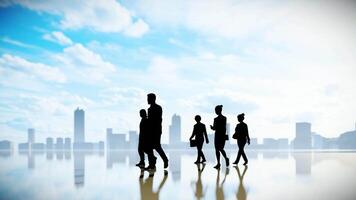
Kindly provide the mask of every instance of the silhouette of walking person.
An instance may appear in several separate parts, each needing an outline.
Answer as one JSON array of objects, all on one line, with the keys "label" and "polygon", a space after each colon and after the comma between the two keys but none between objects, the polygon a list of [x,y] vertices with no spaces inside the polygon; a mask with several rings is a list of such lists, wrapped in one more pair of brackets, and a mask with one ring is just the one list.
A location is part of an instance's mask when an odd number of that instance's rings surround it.
[{"label": "silhouette of walking person", "polygon": [[167,179],[168,175],[168,171],[165,170],[164,172],[164,176],[160,183],[158,188],[157,191],[153,191],[153,185],[154,171],[150,173],[149,177],[147,177],[144,181],[143,178],[144,172],[142,169],[141,172],[139,180],[140,189],[141,197],[142,200],[158,200],[159,198],[159,194],[165,183]]},{"label": "silhouette of walking person", "polygon": [[[149,128],[152,135],[152,140],[150,141],[153,146],[153,149],[156,150],[162,159],[164,163],[164,168],[168,168],[168,159],[165,153],[162,148],[161,144],[162,126],[162,109],[160,105],[156,104],[156,95],[150,92],[147,96],[147,101],[150,106],[148,109],[148,116]],[[150,166],[146,169],[152,169],[153,167],[154,166]]]},{"label": "silhouette of walking person", "polygon": [[235,166],[235,168],[238,174],[239,178],[239,186],[236,193],[236,199],[241,200],[246,200],[247,198],[247,193],[243,183],[243,180],[248,167],[246,166],[248,165],[245,165],[244,170],[242,174],[241,176],[241,174],[238,166]]},{"label": "silhouette of walking person", "polygon": [[191,141],[195,136],[196,145],[198,154],[197,159],[194,163],[196,164],[206,162],[206,160],[202,150],[204,139],[204,137],[206,142],[208,145],[209,141],[205,125],[202,123],[201,122],[201,117],[198,115],[195,116],[195,121],[197,122],[194,126],[192,134],[190,138]]},{"label": "silhouette of walking person", "polygon": [[219,168],[217,172],[216,185],[216,189],[215,191],[216,195],[216,199],[221,199],[223,200],[225,198],[224,193],[223,186],[225,182],[226,178],[229,173],[229,168],[226,168],[224,178],[222,182],[221,183],[220,185],[220,170]]},{"label": "silhouette of walking person", "polygon": [[139,134],[138,151],[140,159],[140,162],[135,165],[141,168],[145,167],[145,158],[144,153],[146,153],[148,157],[149,163],[149,168],[154,168],[156,162],[156,158],[153,153],[153,150],[151,142],[149,142],[150,138],[149,127],[146,110],[142,109],[140,111],[140,115],[141,119],[139,129]]},{"label": "silhouette of walking person", "polygon": [[227,168],[229,165],[229,159],[227,156],[225,151],[224,150],[225,142],[227,138],[226,131],[226,117],[222,115],[222,105],[217,105],[215,108],[215,113],[218,115],[215,119],[214,117],[214,121],[213,125],[210,125],[211,129],[215,131],[215,135],[214,142],[215,150],[217,161],[216,167],[215,165],[214,168],[219,169],[221,165],[220,164],[220,153],[222,154],[225,159]]},{"label": "silhouette of walking person", "polygon": [[237,118],[239,122],[236,126],[234,135],[233,136],[234,139],[237,139],[237,144],[239,149],[238,152],[237,157],[234,163],[232,164],[238,164],[239,161],[241,157],[242,156],[245,162],[244,161],[244,165],[246,165],[248,164],[248,160],[246,155],[244,151],[244,146],[246,145],[246,141],[249,145],[250,143],[250,139],[248,131],[248,127],[246,123],[243,122],[244,118],[244,113],[237,115]]},{"label": "silhouette of walking person", "polygon": [[206,164],[204,162],[202,165],[202,168],[200,167],[201,165],[199,164],[197,164],[198,174],[198,179],[195,184],[195,191],[194,193],[197,200],[199,200],[203,198],[204,198],[205,193],[206,189],[207,188],[203,188],[202,179],[201,181],[201,176]]}]

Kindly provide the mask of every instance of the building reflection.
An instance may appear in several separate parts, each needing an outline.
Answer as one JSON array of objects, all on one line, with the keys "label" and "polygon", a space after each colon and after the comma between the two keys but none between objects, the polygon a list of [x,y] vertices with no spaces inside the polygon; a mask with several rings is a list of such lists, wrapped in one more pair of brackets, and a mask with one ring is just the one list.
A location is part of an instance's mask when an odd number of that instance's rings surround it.
[{"label": "building reflection", "polygon": [[173,182],[174,181],[180,181],[181,179],[181,162],[182,152],[180,151],[172,151],[170,152],[169,153],[169,162],[170,166],[169,169],[172,175]]},{"label": "building reflection", "polygon": [[299,152],[295,152],[291,154],[293,155],[292,156],[295,160],[295,165],[296,175],[310,175],[311,173],[312,158],[312,154],[308,152],[309,153]]},{"label": "building reflection", "polygon": [[107,169],[111,169],[112,168],[114,163],[124,164],[126,162],[126,158],[127,152],[123,151],[119,151],[113,150],[111,151],[107,151],[106,154],[106,163]]},{"label": "building reflection", "polygon": [[84,186],[85,178],[85,152],[78,151],[74,151],[73,153],[74,161],[74,183],[76,187],[80,187]]}]

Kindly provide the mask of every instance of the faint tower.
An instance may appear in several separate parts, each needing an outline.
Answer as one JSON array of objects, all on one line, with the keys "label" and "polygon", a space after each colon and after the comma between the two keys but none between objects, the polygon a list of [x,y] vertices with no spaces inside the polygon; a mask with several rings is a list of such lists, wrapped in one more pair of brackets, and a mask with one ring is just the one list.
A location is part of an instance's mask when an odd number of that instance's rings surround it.
[{"label": "faint tower", "polygon": [[296,136],[294,140],[294,148],[297,149],[307,149],[311,148],[311,123],[305,122],[300,122],[296,123]]},{"label": "faint tower", "polygon": [[181,141],[181,117],[179,115],[175,114],[172,117],[171,125],[169,127],[169,144],[179,144]]},{"label": "faint tower", "polygon": [[46,137],[46,149],[53,149],[54,147],[53,138],[48,137],[47,139]]},{"label": "faint tower", "polygon": [[64,139],[64,148],[67,149],[71,149],[71,138],[67,137]]},{"label": "faint tower", "polygon": [[28,143],[31,144],[35,143],[35,129],[31,128],[29,128],[28,131]]},{"label": "faint tower", "polygon": [[74,112],[74,143],[84,143],[85,141],[85,113],[83,109],[81,109],[77,108]]}]

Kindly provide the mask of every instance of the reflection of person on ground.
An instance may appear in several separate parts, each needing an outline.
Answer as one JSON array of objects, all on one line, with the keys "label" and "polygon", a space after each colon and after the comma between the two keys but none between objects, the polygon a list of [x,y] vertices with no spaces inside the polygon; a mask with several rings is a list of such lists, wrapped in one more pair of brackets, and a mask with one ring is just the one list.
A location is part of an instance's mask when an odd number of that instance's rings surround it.
[{"label": "reflection of person on ground", "polygon": [[168,171],[165,170],[164,172],[164,176],[160,183],[159,187],[158,187],[157,191],[153,191],[153,186],[154,170],[151,171],[149,177],[147,177],[144,181],[143,179],[143,175],[144,171],[142,169],[141,172],[139,182],[140,187],[141,199],[143,200],[147,199],[148,200],[158,200],[159,198],[159,194],[165,183],[167,179],[168,175]]},{"label": "reflection of person on ground", "polygon": [[217,172],[216,185],[216,199],[221,199],[223,200],[224,198],[224,193],[223,186],[225,182],[226,178],[229,173],[229,168],[226,168],[225,173],[224,179],[223,180],[220,185],[220,170],[219,168]]},{"label": "reflection of person on ground", "polygon": [[214,119],[214,121],[213,125],[210,126],[212,130],[216,131],[215,132],[215,136],[214,140],[215,150],[217,161],[217,165],[213,167],[219,170],[220,166],[220,153],[222,154],[225,159],[226,163],[226,166],[229,166],[229,159],[227,156],[225,151],[224,150],[225,142],[227,138],[226,131],[226,117],[222,115],[222,105],[219,105],[215,107],[215,112],[218,116]]},{"label": "reflection of person on ground", "polygon": [[201,179],[201,175],[205,167],[205,163],[204,164],[203,162],[202,167],[202,169],[200,164],[197,164],[198,174],[198,179],[195,184],[195,193],[194,191],[196,199],[198,200],[203,198],[205,194],[205,188],[203,188],[202,180]]},{"label": "reflection of person on ground", "polygon": [[239,178],[240,183],[239,184],[238,190],[236,192],[236,199],[241,200],[246,200],[247,196],[246,190],[243,184],[243,179],[248,167],[247,168],[247,164],[244,168],[244,170],[241,176],[239,168],[238,166],[235,166],[235,168],[237,171]]},{"label": "reflection of person on ground", "polygon": [[192,134],[190,138],[191,141],[195,136],[195,139],[197,147],[198,154],[197,159],[194,164],[206,162],[206,160],[202,150],[203,145],[204,141],[204,137],[207,144],[209,143],[209,140],[207,135],[206,128],[204,124],[200,122],[201,120],[201,118],[198,114],[197,116],[196,114],[195,119],[197,123],[194,126]]},{"label": "reflection of person on ground", "polygon": [[[164,163],[164,168],[168,168],[168,159],[165,153],[162,148],[161,144],[162,124],[162,109],[160,105],[156,104],[156,95],[152,93],[151,93],[147,95],[147,101],[150,106],[148,109],[148,117],[149,127],[152,139],[150,141],[153,146],[153,149],[155,149],[162,159]],[[149,165],[148,169],[152,169],[154,167]]]},{"label": "reflection of person on ground", "polygon": [[139,135],[138,151],[140,158],[140,162],[135,165],[141,168],[144,167],[145,167],[145,162],[144,153],[146,153],[148,157],[149,162],[149,166],[150,168],[154,168],[156,160],[156,158],[153,153],[152,145],[149,141],[150,139],[147,115],[145,110],[141,108],[140,112],[141,122],[140,120]]},{"label": "reflection of person on ground", "polygon": [[239,149],[238,152],[237,157],[234,163],[232,164],[238,164],[239,161],[241,157],[242,156],[245,162],[244,161],[244,165],[246,165],[248,164],[248,160],[246,155],[244,151],[244,146],[246,145],[246,141],[249,145],[250,143],[250,139],[248,131],[248,127],[246,123],[243,122],[244,118],[244,113],[237,115],[237,118],[239,122],[240,123],[236,125],[235,132],[233,138],[237,139],[237,144]]}]

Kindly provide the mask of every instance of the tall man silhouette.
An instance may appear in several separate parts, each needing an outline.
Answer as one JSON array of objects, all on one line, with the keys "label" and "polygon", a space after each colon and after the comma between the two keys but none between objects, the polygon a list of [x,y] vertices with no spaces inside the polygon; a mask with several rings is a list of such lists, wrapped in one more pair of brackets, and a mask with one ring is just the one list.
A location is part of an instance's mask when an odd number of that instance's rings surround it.
[{"label": "tall man silhouette", "polygon": [[[152,141],[151,139],[153,149],[156,150],[162,159],[164,163],[164,168],[168,168],[168,159],[162,148],[161,144],[162,126],[162,109],[160,105],[156,104],[156,95],[150,92],[147,96],[147,101],[150,106],[148,109],[148,117],[149,127],[152,137]],[[148,167],[149,169],[153,167]]]}]

